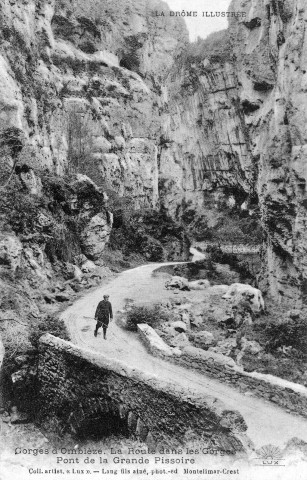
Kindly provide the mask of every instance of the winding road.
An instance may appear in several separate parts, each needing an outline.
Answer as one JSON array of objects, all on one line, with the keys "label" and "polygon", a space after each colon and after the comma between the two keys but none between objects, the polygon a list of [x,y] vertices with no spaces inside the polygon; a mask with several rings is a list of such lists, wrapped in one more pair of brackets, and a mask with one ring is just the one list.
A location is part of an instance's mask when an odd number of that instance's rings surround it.
[{"label": "winding road", "polygon": [[[107,340],[104,340],[101,330],[96,338],[93,333],[95,324],[94,315],[96,307],[104,294],[110,295],[114,313],[123,308],[127,299],[132,299],[137,303],[148,304],[165,300],[177,294],[164,288],[165,275],[161,274],[153,276],[153,271],[164,264],[150,264],[122,272],[114,279],[84,296],[63,312],[61,317],[65,322],[74,343],[88,350],[97,352],[97,356],[101,355],[119,360],[134,368],[155,376],[166,381],[174,383],[199,395],[203,394],[212,396],[222,401],[227,408],[237,410],[243,415],[248,427],[247,434],[257,448],[269,444],[282,447],[293,437],[297,437],[307,442],[307,419],[291,414],[268,402],[251,396],[246,396],[226,385],[206,376],[152,356],[138,338],[138,334],[124,330],[113,321],[108,330]],[[193,295],[193,292],[184,292],[185,296]]]}]

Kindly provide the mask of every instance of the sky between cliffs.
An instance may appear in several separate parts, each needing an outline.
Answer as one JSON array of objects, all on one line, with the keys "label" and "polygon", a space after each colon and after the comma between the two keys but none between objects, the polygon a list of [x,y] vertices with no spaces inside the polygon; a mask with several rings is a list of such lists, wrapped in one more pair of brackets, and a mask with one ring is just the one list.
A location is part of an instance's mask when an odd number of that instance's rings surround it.
[{"label": "sky between cliffs", "polygon": [[206,18],[201,16],[203,12],[227,11],[231,0],[166,0],[166,1],[172,11],[198,11],[198,17],[184,17],[188,28],[191,41],[195,41],[197,37],[206,38],[210,33],[227,28],[228,23],[226,18]]}]

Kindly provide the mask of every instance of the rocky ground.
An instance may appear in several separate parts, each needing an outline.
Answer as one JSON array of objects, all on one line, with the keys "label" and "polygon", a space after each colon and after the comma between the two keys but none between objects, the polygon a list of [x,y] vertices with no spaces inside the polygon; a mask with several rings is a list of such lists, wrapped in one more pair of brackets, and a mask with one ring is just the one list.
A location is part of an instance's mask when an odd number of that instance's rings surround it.
[{"label": "rocky ground", "polygon": [[[226,265],[216,265],[214,280],[210,282],[214,287],[199,291],[186,292],[175,289],[175,299],[163,305],[168,321],[158,322],[154,325],[164,340],[171,346],[181,346],[190,344],[203,349],[235,357],[235,330],[226,327],[224,321],[231,316],[231,310],[228,301],[221,298],[226,289],[224,285],[241,281],[238,273]],[[285,310],[272,301],[267,300],[266,311],[262,314],[255,314],[253,325],[247,335],[241,362],[245,370],[275,375],[307,386],[306,367],[307,363],[305,345],[299,341],[298,335],[305,336],[304,323],[306,312],[302,310]],[[185,272],[189,280],[196,280],[209,273],[201,268],[197,269],[195,265],[190,268],[183,265],[162,267],[160,270],[163,275],[179,274]],[[284,334],[279,337],[277,331],[284,328]],[[296,327],[299,331],[294,335],[292,334]]]}]

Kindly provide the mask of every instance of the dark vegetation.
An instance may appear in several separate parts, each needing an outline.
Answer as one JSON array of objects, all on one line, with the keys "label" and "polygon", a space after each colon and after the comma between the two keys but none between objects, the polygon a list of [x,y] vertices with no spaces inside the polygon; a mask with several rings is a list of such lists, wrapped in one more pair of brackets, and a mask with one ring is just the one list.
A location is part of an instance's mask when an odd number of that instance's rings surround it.
[{"label": "dark vegetation", "polygon": [[39,344],[39,339],[43,334],[49,333],[55,336],[65,340],[70,340],[68,332],[64,322],[60,319],[53,315],[48,315],[44,318],[40,318],[35,321],[32,321],[29,332],[29,339],[32,345],[37,349]]},{"label": "dark vegetation", "polygon": [[[210,64],[219,63],[224,63],[227,61],[231,60],[232,53],[232,49],[228,30],[223,30],[217,32],[211,33],[205,40],[199,37],[194,43],[189,44],[185,52],[185,58],[186,62],[190,64],[195,63],[199,63],[206,59],[209,59]],[[204,68],[207,68],[210,70],[210,66]]]},{"label": "dark vegetation", "polygon": [[294,382],[300,383],[307,386],[307,377],[306,373],[307,357],[307,325],[306,323],[307,313],[306,309],[300,310],[288,311],[284,308],[271,302],[267,301],[266,309],[266,313],[255,320],[250,338],[257,341],[263,348],[263,352],[256,356],[255,355],[245,354],[243,358],[244,368],[250,371],[255,370],[264,373],[269,373]]},{"label": "dark vegetation", "polygon": [[[168,269],[172,270],[174,275],[182,276],[186,278],[190,281],[200,279],[207,279],[213,284],[230,284],[235,282],[248,283],[252,284],[256,281],[256,276],[260,268],[260,259],[258,254],[250,254],[238,255],[223,252],[218,246],[208,246],[206,253],[207,257],[206,259],[181,265],[177,265]],[[220,268],[224,266],[226,268]]]},{"label": "dark vegetation", "polygon": [[[0,216],[2,224],[2,233],[12,235],[13,231],[22,243],[25,252],[30,247],[32,252],[44,252],[46,278],[42,279],[34,274],[24,255],[15,272],[1,264],[1,326],[5,350],[3,369],[5,380],[8,384],[6,390],[18,408],[31,410],[35,402],[36,383],[36,367],[38,339],[42,334],[48,332],[65,339],[69,339],[65,326],[52,312],[56,311],[56,304],[46,306],[44,299],[58,291],[59,287],[65,289],[64,281],[71,277],[69,273],[69,262],[78,264],[77,260],[82,250],[81,231],[88,220],[88,216],[104,211],[104,195],[89,182],[79,182],[75,176],[60,177],[47,173],[35,174],[42,194],[31,196],[21,174],[31,171],[26,165],[17,165],[11,180],[1,192],[0,201]],[[16,372],[21,379],[13,388],[9,381],[11,374]]]},{"label": "dark vegetation", "polygon": [[140,324],[145,323],[149,325],[154,328],[160,324],[161,322],[165,322],[169,320],[169,317],[160,305],[146,306],[136,306],[134,305],[127,310],[126,317],[126,327],[128,330],[137,331],[137,325]]},{"label": "dark vegetation", "polygon": [[173,74],[177,76],[179,70],[183,76],[183,81],[181,87],[181,93],[193,95],[199,88],[200,84],[199,78],[203,75],[209,75],[209,83],[214,83],[214,79],[210,77],[219,65],[232,60],[232,51],[230,37],[227,30],[211,33],[206,39],[198,37],[197,41],[187,45],[187,46],[176,62],[177,71]]},{"label": "dark vegetation", "polygon": [[[42,173],[41,178],[43,194],[39,197],[31,195],[23,186],[17,178],[4,190],[0,199],[0,214],[5,218],[8,225],[22,239],[28,242],[37,242],[45,244],[45,252],[51,263],[73,261],[74,257],[82,252],[82,247],[80,235],[90,216],[105,210],[105,203],[103,193],[99,191],[89,182],[78,182],[74,176],[61,177],[48,173]],[[87,204],[87,209],[82,208]]]},{"label": "dark vegetation", "polygon": [[110,238],[110,248],[116,250],[122,250],[125,256],[131,253],[140,253],[147,261],[159,261],[188,258],[189,241],[184,231],[183,227],[174,221],[164,212],[151,209],[138,211],[130,210],[128,203],[123,202],[114,209],[114,224]]},{"label": "dark vegetation", "polygon": [[[189,231],[193,232],[193,238],[197,241],[202,241],[219,244],[226,244],[234,246],[238,244],[255,246],[261,244],[263,240],[263,232],[259,216],[259,209],[257,200],[252,197],[249,198],[246,193],[236,189],[223,189],[219,199],[217,200],[208,193],[206,197],[206,214],[199,217],[189,203],[184,206],[183,217],[183,221]],[[234,205],[230,206],[227,200],[231,195],[234,200]],[[245,209],[240,208],[245,203]]]}]

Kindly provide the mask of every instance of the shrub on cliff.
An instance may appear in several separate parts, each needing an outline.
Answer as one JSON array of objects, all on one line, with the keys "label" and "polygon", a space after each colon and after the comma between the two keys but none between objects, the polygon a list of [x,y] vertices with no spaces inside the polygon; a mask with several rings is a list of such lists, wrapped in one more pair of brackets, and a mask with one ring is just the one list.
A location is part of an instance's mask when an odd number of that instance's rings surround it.
[{"label": "shrub on cliff", "polygon": [[280,321],[275,321],[270,324],[266,326],[266,334],[268,338],[266,346],[266,350],[270,352],[276,350],[280,347],[286,347],[290,346],[292,347],[305,356],[307,355],[307,325],[306,320],[302,318],[294,320],[290,318],[287,318]]},{"label": "shrub on cliff", "polygon": [[70,340],[70,338],[67,329],[63,320],[57,318],[49,314],[47,317],[39,319],[37,322],[31,324],[30,328],[29,339],[34,347],[38,348],[39,338],[46,333],[49,333],[55,336],[65,340]]},{"label": "shrub on cliff", "polygon": [[235,254],[231,253],[223,252],[219,246],[215,245],[211,245],[207,247],[206,251],[208,255],[208,260],[214,263],[225,264],[229,265],[233,269],[240,274],[242,281],[245,279],[255,279],[255,274],[251,271],[251,267],[247,261],[241,260]]},{"label": "shrub on cliff", "polygon": [[126,323],[126,327],[128,330],[137,331],[137,324],[145,323],[154,328],[162,321],[163,322],[167,321],[168,317],[166,313],[162,308],[162,307],[158,305],[148,307],[144,306],[133,306],[127,313]]},{"label": "shrub on cliff", "polygon": [[114,211],[114,220],[113,229],[110,238],[110,248],[115,249],[122,250],[126,256],[133,252],[144,256],[147,261],[156,261],[186,259],[188,256],[188,252],[190,244],[182,226],[169,217],[164,211],[156,211],[151,209],[139,211],[125,211],[123,206],[119,205]]},{"label": "shrub on cliff", "polygon": [[37,198],[22,190],[18,190],[19,186],[14,184],[4,190],[3,191],[0,200],[0,212],[17,235],[20,234],[27,234],[35,232],[37,230],[38,220],[38,216],[41,209],[43,209],[43,200]]}]

